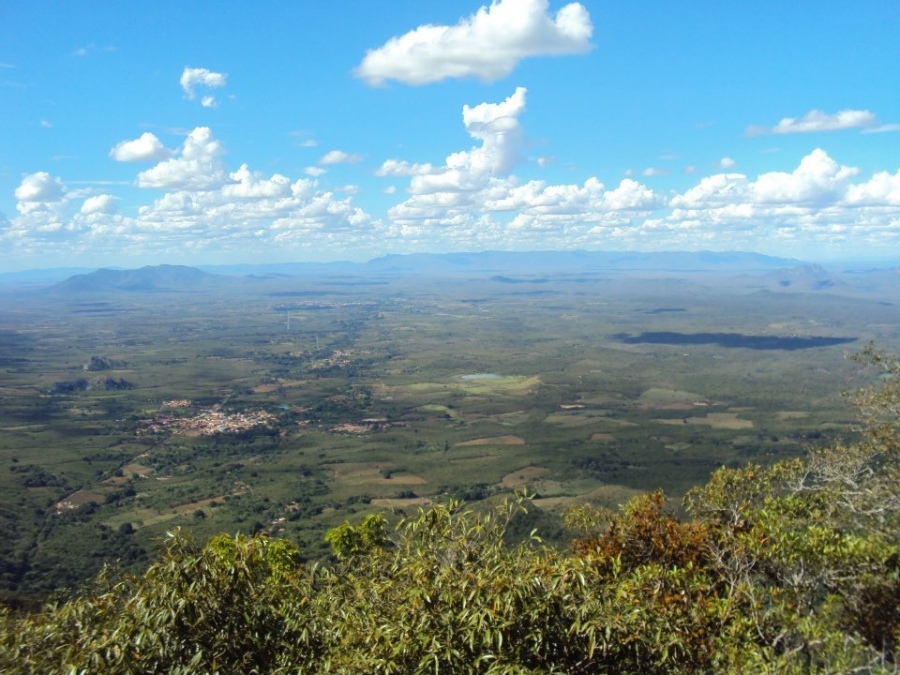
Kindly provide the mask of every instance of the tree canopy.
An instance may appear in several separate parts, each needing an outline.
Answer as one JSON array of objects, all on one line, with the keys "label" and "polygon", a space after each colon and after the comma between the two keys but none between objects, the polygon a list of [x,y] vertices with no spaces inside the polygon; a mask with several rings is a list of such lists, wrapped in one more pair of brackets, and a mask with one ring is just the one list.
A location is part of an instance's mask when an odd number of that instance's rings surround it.
[{"label": "tree canopy", "polygon": [[201,547],[180,531],[170,533],[164,554],[142,576],[122,576],[109,569],[75,597],[24,616],[0,616],[0,669],[8,673],[496,673],[897,672],[900,640],[900,428],[900,361],[870,349],[858,356],[866,365],[884,370],[879,384],[852,397],[860,412],[861,440],[814,449],[807,457],[773,464],[720,469],[685,497],[690,519],[681,520],[668,510],[661,491],[634,498],[615,513],[584,505],[567,513],[567,524],[577,532],[570,551],[551,549],[535,536],[513,545],[503,537],[512,518],[529,507],[526,494],[500,503],[484,513],[455,500],[423,510],[390,529],[381,516],[370,516],[357,525],[346,523],[326,535],[335,553],[333,565],[306,566],[292,542],[260,536],[217,536]]}]

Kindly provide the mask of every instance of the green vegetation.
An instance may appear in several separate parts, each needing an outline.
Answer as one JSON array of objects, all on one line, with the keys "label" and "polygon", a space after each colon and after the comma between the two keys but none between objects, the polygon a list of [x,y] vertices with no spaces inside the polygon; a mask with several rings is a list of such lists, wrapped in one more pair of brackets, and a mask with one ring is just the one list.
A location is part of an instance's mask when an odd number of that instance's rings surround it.
[{"label": "green vegetation", "polygon": [[[180,528],[201,542],[218,533],[263,534],[296,542],[306,563],[327,562],[333,554],[323,535],[346,521],[356,526],[368,515],[383,516],[390,532],[402,519],[456,497],[481,513],[521,489],[533,494],[527,521],[512,525],[508,539],[523,538],[535,526],[548,546],[569,550],[562,513],[581,504],[612,508],[648,490],[664,489],[668,508],[683,517],[682,496],[723,466],[738,468],[751,461],[764,467],[801,455],[810,447],[852,441],[856,434],[840,392],[875,382],[844,356],[845,345],[812,338],[871,340],[897,351],[900,306],[881,299],[892,295],[879,288],[824,294],[761,290],[760,280],[724,274],[622,273],[541,273],[539,285],[490,281],[495,272],[466,272],[446,277],[370,272],[368,277],[332,274],[211,279],[204,287],[149,291],[57,289],[53,292],[0,293],[0,600],[13,608],[32,607],[95,576],[107,562],[139,575],[160,555],[165,533]],[[630,343],[617,336],[647,335],[701,335],[702,340]],[[785,345],[777,340],[709,341],[715,334],[810,339]]]},{"label": "green vegetation", "polygon": [[661,491],[635,497],[616,512],[584,504],[567,512],[567,525],[581,532],[569,553],[548,547],[533,535],[511,545],[504,536],[528,515],[526,496],[503,500],[488,510],[473,510],[452,499],[399,521],[390,535],[384,518],[370,514],[355,526],[347,522],[325,534],[337,558],[326,566],[305,566],[294,543],[262,536],[216,536],[201,548],[178,530],[169,534],[164,555],[142,575],[122,577],[108,570],[76,597],[22,617],[5,614],[0,625],[0,667],[5,672],[218,673],[592,673],[897,672],[900,664],[900,503],[896,489],[900,475],[900,361],[867,349],[858,358],[887,376],[855,397],[864,431],[857,443],[834,443],[803,458],[717,470],[706,484],[690,491],[685,499],[691,518],[683,521],[667,510]]}]

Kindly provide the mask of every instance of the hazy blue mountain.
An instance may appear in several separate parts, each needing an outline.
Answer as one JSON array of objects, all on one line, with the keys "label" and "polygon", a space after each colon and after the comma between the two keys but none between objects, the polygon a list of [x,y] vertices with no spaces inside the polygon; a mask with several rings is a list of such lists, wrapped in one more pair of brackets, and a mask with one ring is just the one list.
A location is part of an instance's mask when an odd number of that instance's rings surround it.
[{"label": "hazy blue mountain", "polygon": [[82,268],[64,268],[34,269],[11,272],[0,273],[0,287],[31,287],[46,286],[50,284],[60,282],[74,275],[90,273],[95,268]]},{"label": "hazy blue mountain", "polygon": [[388,255],[368,262],[364,266],[369,269],[402,273],[445,273],[462,272],[511,273],[524,274],[601,272],[605,271],[682,272],[724,271],[743,272],[772,270],[802,263],[795,260],[742,252],[665,252],[659,253],[564,251],[518,252],[486,251],[471,253]]},{"label": "hazy blue mountain", "polygon": [[[461,275],[517,283],[552,277],[595,279],[605,275],[625,273],[652,278],[715,274],[737,277],[745,275],[750,286],[762,289],[800,291],[846,290],[845,274],[795,260],[744,252],[608,252],[562,251],[522,252],[487,251],[474,253],[418,254],[391,254],[365,262],[296,263],[213,265],[200,268],[180,265],[161,265],[129,270],[107,268],[73,275],[58,281],[67,270],[36,270],[0,276],[0,285],[8,289],[24,284],[32,288],[41,286],[54,293],[82,293],[115,292],[124,293],[196,291],[238,284],[262,284],[301,277],[319,279],[339,283],[341,279],[358,280],[367,277],[384,280],[392,277]],[[884,284],[894,271],[872,272],[856,277],[867,277],[870,285]]]},{"label": "hazy blue mountain", "polygon": [[122,292],[148,292],[197,290],[212,287],[217,280],[217,276],[192,267],[177,265],[161,265],[159,266],[148,266],[132,270],[102,269],[86,274],[75,275],[51,287],[52,291],[64,293]]}]

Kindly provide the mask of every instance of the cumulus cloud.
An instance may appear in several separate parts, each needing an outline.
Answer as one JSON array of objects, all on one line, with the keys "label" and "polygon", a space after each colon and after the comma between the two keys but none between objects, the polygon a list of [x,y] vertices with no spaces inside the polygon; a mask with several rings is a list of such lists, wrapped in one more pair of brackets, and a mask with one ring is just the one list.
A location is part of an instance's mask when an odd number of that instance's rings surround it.
[{"label": "cumulus cloud", "polygon": [[77,228],[77,224],[71,218],[71,207],[67,190],[60,180],[46,172],[38,172],[25,175],[14,193],[17,200],[16,208],[19,215],[11,221],[7,235],[15,239],[22,240],[29,238],[44,239],[63,237]]},{"label": "cumulus cloud", "polygon": [[426,164],[410,163],[403,160],[392,159],[388,159],[375,171],[375,175],[383,177],[388,176],[411,176],[435,173],[436,169],[430,164]]},{"label": "cumulus cloud", "polygon": [[697,185],[672,199],[670,205],[677,208],[698,209],[738,204],[758,206],[763,205],[793,205],[799,207],[820,207],[836,201],[843,195],[852,178],[858,174],[858,169],[838,164],[821,149],[816,149],[801,160],[799,166],[792,172],[770,172],[759,175],[754,182],[741,173],[724,173],[703,178]]},{"label": "cumulus cloud", "polygon": [[356,185],[340,186],[341,194],[321,189],[313,178],[292,179],[278,173],[264,175],[243,163],[233,170],[225,169],[223,148],[206,127],[193,129],[174,156],[139,174],[139,185],[161,188],[165,191],[147,204],[117,208],[121,201],[114,194],[93,194],[67,190],[60,179],[42,171],[24,176],[15,191],[18,214],[13,220],[0,216],[0,259],[41,256],[41,260],[71,260],[81,252],[89,252],[91,256],[107,254],[124,261],[130,255],[171,260],[197,260],[205,251],[235,255],[276,251],[281,255],[321,255],[324,250],[377,251],[383,236],[383,225],[353,203]]},{"label": "cumulus cloud", "polygon": [[853,128],[876,128],[878,124],[876,115],[868,110],[859,110],[849,109],[840,111],[834,114],[828,114],[820,110],[814,109],[799,118],[784,118],[772,127],[752,126],[745,131],[747,135],[811,133],[843,130]]},{"label": "cumulus cloud", "polygon": [[604,232],[615,226],[625,226],[662,205],[664,200],[646,186],[627,178],[611,190],[593,176],[581,184],[556,185],[534,179],[524,184],[511,172],[521,161],[522,132],[519,119],[526,105],[526,90],[521,88],[504,101],[463,107],[463,123],[468,133],[480,144],[470,150],[455,152],[447,157],[443,166],[410,163],[397,159],[386,161],[378,171],[379,175],[410,178],[407,200],[389,209],[391,231],[405,242],[440,242],[446,246],[477,245],[497,247],[550,246],[569,248],[589,245],[594,227]]},{"label": "cumulus cloud", "polygon": [[[520,179],[515,172],[526,161],[523,124],[527,91],[520,87],[506,99],[462,107],[461,121],[473,147],[449,148],[443,161],[414,161],[397,157],[384,161],[376,171],[387,186],[374,198],[392,203],[383,219],[368,213],[355,203],[356,185],[324,188],[317,179],[327,171],[321,166],[308,167],[299,178],[276,173],[264,174],[241,162],[226,167],[225,150],[208,127],[195,128],[171,154],[137,175],[136,185],[160,189],[139,206],[117,196],[113,187],[72,190],[46,171],[24,175],[15,191],[17,215],[0,221],[0,258],[23,257],[29,250],[71,258],[82,250],[115,252],[120,260],[130,252],[163,260],[200,260],[203,254],[240,256],[267,254],[295,258],[413,250],[510,249],[746,249],[806,257],[823,252],[851,253],[863,247],[900,251],[900,172],[882,171],[864,178],[860,169],[840,163],[821,148],[780,169],[749,176],[721,159],[716,174],[683,179],[691,184],[679,193],[655,191],[634,175],[608,185],[593,175],[563,183]],[[149,158],[158,146],[147,136],[119,144],[109,152],[124,158]]]},{"label": "cumulus cloud", "polygon": [[[900,169],[897,173],[891,174],[887,172],[877,172],[868,182],[849,186],[846,193],[845,200],[848,204],[855,206],[900,207]],[[900,227],[900,216],[896,224]]]},{"label": "cumulus cloud", "polygon": [[659,217],[647,219],[640,228],[659,238],[687,244],[698,241],[721,246],[726,242],[732,246],[764,250],[768,246],[777,246],[779,251],[809,256],[815,250],[847,253],[848,249],[877,242],[888,247],[900,245],[900,173],[879,172],[867,180],[858,182],[860,172],[858,168],[841,165],[819,148],[803,157],[794,171],[762,173],[754,179],[739,173],[723,173],[704,178],[696,185],[670,200],[667,213]]},{"label": "cumulus cloud", "polygon": [[417,194],[428,194],[438,192],[457,192],[471,190],[483,185],[491,178],[508,174],[521,158],[520,150],[522,133],[518,117],[524,111],[526,103],[526,89],[520,86],[510,97],[500,103],[482,103],[473,107],[463,106],[463,124],[471,137],[481,142],[470,150],[453,153],[446,158],[444,167],[437,169],[423,165],[406,165],[417,168],[410,185],[410,192]]},{"label": "cumulus cloud", "polygon": [[246,199],[268,198],[287,197],[291,195],[291,182],[289,178],[279,174],[275,174],[266,180],[257,172],[251,172],[246,164],[242,164],[238,170],[228,175],[234,183],[223,186],[221,192],[224,197]]},{"label": "cumulus cloud", "polygon": [[716,161],[715,167],[721,169],[729,169],[733,168],[736,164],[735,160],[727,156],[721,158],[717,163]]},{"label": "cumulus cloud", "polygon": [[115,200],[113,196],[105,194],[88,197],[83,203],[79,212],[83,215],[87,215],[102,214],[106,215],[116,213]]},{"label": "cumulus cloud", "polygon": [[211,189],[223,185],[227,179],[221,160],[223,149],[219,141],[214,138],[209,127],[196,127],[187,137],[182,147],[176,155],[139,174],[136,183],[141,188]]},{"label": "cumulus cloud", "polygon": [[[220,88],[225,86],[227,82],[227,74],[214,72],[204,68],[197,68],[185,67],[180,78],[180,84],[184,92],[187,99],[193,100],[197,97],[197,88]],[[204,107],[214,107],[216,104],[216,99],[211,95],[206,94],[201,97],[201,105]]]},{"label": "cumulus cloud", "polygon": [[753,196],[755,201],[762,203],[791,203],[803,205],[823,205],[834,200],[842,194],[851,179],[860,172],[857,168],[838,165],[823,149],[816,149],[801,160],[800,165],[790,174],[782,172],[771,172],[760,175],[753,186]]},{"label": "cumulus cloud", "polygon": [[15,197],[20,203],[57,202],[65,200],[65,188],[59,179],[52,177],[48,172],[37,172],[25,176],[15,191]]},{"label": "cumulus cloud", "polygon": [[110,150],[109,155],[114,159],[121,162],[144,161],[158,161],[168,158],[172,154],[155,135],[149,132],[145,132],[137,139],[120,142]]},{"label": "cumulus cloud", "polygon": [[408,33],[391,39],[380,48],[369,50],[354,73],[372,85],[379,85],[390,79],[413,85],[436,82],[449,78],[473,77],[486,81],[494,81],[511,73],[521,59],[533,56],[582,53],[589,50],[593,27],[587,8],[579,3],[566,4],[553,17],[549,13],[549,0],[494,0],[489,7],[482,6],[477,12],[453,26],[437,25],[423,25]]},{"label": "cumulus cloud", "polygon": [[319,163],[325,165],[349,164],[361,162],[363,158],[361,155],[349,153],[339,150],[331,150],[324,155],[319,159]]},{"label": "cumulus cloud", "polygon": [[686,250],[743,248],[808,256],[814,250],[847,250],[847,246],[880,241],[886,246],[900,246],[900,173],[877,173],[868,180],[860,180],[860,169],[840,164],[819,148],[805,155],[793,169],[768,172],[752,177],[734,171],[735,163],[725,156],[717,164],[723,172],[702,178],[683,192],[666,196],[629,177],[609,188],[593,176],[578,184],[554,184],[536,180],[522,182],[513,174],[521,142],[519,120],[525,104],[524,89],[500,104],[486,103],[464,110],[464,126],[480,144],[474,148],[449,155],[443,166],[423,165],[395,158],[382,164],[378,175],[409,178],[406,200],[388,209],[390,235],[412,247],[569,248],[601,248],[642,249],[663,247]]}]

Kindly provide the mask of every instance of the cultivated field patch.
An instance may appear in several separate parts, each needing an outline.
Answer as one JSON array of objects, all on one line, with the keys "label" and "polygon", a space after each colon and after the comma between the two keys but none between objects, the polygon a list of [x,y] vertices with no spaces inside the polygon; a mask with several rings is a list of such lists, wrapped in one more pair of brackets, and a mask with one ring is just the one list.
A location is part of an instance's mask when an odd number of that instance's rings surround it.
[{"label": "cultivated field patch", "polygon": [[432,500],[425,497],[415,497],[411,498],[377,498],[371,500],[371,504],[380,508],[395,509],[402,509],[412,507],[426,507],[432,504]]},{"label": "cultivated field patch", "polygon": [[97,492],[89,490],[78,490],[56,504],[54,509],[59,513],[68,510],[74,509],[89,503],[103,503],[105,497]]},{"label": "cultivated field patch", "polygon": [[426,484],[428,481],[422,477],[414,474],[398,471],[396,467],[388,463],[360,462],[348,462],[344,463],[323,464],[322,468],[330,473],[338,481],[352,484],[365,483],[403,485],[411,485]]},{"label": "cultivated field patch", "polygon": [[122,467],[122,472],[125,474],[145,478],[153,472],[153,469],[137,463],[131,463]]},{"label": "cultivated field patch", "polygon": [[454,444],[454,447],[484,446],[489,445],[512,446],[522,446],[526,444],[523,438],[513,435],[504,435],[500,436],[479,438],[461,442]]},{"label": "cultivated field patch", "polygon": [[463,379],[470,376],[460,375],[453,378],[447,382],[422,382],[396,386],[387,388],[392,395],[399,396],[419,395],[426,394],[433,396],[451,394],[456,392],[471,395],[495,395],[516,396],[527,395],[536,389],[540,384],[541,380],[539,376],[506,376],[486,377],[474,379]]},{"label": "cultivated field patch", "polygon": [[576,410],[566,410],[548,414],[544,419],[545,423],[565,428],[576,428],[586,426],[590,426],[600,422],[612,423],[617,424],[622,422],[613,419],[609,417],[609,411],[605,410],[597,410],[580,409]]},{"label": "cultivated field patch", "polygon": [[663,388],[650,388],[642,393],[638,400],[639,406],[646,409],[664,408],[669,409],[688,409],[695,406],[708,405],[709,402],[701,395],[686,391],[665,389]]},{"label": "cultivated field patch", "polygon": [[781,411],[776,413],[776,419],[780,421],[788,421],[792,420],[805,419],[809,417],[809,413],[801,411]]},{"label": "cultivated field patch", "polygon": [[521,487],[551,472],[549,468],[534,466],[527,466],[509,473],[502,477],[501,484],[504,488],[513,489]]},{"label": "cultivated field patch", "polygon": [[283,389],[299,387],[306,383],[304,380],[281,380],[276,382],[270,382],[258,385],[251,388],[252,392],[257,394],[270,393]]},{"label": "cultivated field patch", "polygon": [[654,421],[662,424],[679,426],[684,424],[693,425],[706,425],[713,429],[736,430],[750,429],[755,427],[753,421],[738,418],[738,413],[732,412],[719,412],[715,413],[709,413],[704,417],[689,417],[681,419],[658,419]]}]

